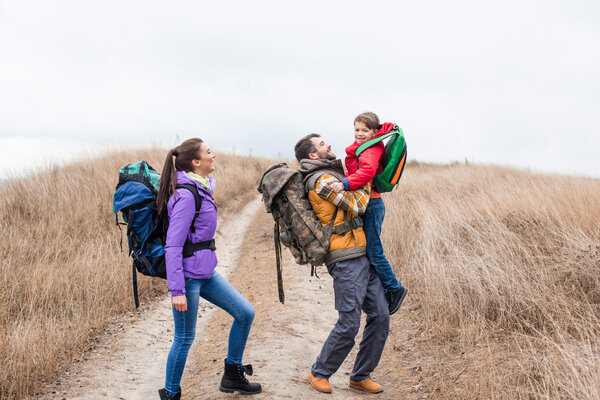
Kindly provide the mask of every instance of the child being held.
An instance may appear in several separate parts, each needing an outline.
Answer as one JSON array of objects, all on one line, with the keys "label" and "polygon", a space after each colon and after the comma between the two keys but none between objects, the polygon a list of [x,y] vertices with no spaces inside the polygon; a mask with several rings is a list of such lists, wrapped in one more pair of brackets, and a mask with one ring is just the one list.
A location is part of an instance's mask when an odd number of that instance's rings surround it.
[{"label": "child being held", "polygon": [[[372,181],[375,176],[383,170],[383,158],[385,154],[385,147],[381,141],[365,150],[357,158],[355,153],[359,145],[368,140],[390,132],[395,125],[391,123],[380,124],[378,116],[370,111],[358,115],[354,121],[354,136],[355,140],[346,150],[345,164],[348,172],[342,182],[333,184],[332,189],[338,193],[344,190],[349,191],[355,190]],[[384,253],[380,237],[381,229],[385,214],[385,206],[375,184],[373,185],[369,202],[363,218],[363,227],[367,242],[367,254],[383,284],[389,309],[391,315],[397,311],[407,293],[407,289],[397,280],[394,272]]]}]

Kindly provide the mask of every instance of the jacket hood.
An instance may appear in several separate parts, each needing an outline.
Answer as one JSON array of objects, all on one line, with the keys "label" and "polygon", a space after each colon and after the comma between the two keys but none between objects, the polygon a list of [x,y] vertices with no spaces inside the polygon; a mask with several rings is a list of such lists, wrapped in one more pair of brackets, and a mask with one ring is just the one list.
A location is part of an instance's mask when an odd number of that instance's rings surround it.
[{"label": "jacket hood", "polygon": [[383,135],[388,133],[392,131],[395,125],[394,123],[387,122],[382,124],[378,131],[373,137],[374,138],[376,138]]},{"label": "jacket hood", "polygon": [[307,159],[302,159],[300,162],[300,167],[298,171],[304,175],[306,175],[321,169],[329,169],[339,173],[344,177],[344,171],[342,163],[340,159],[332,160],[321,159],[317,160]]}]

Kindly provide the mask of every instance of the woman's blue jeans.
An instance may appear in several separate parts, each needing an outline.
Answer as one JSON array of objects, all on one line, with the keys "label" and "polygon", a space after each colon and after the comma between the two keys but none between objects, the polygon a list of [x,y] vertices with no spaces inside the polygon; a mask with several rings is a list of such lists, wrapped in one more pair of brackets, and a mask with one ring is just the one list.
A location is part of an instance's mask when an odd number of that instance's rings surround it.
[{"label": "woman's blue jeans", "polygon": [[216,271],[214,271],[212,277],[208,279],[199,279],[185,278],[186,286],[187,310],[182,312],[172,308],[175,326],[174,340],[167,359],[165,389],[172,395],[178,392],[189,349],[194,339],[200,297],[227,311],[234,319],[229,335],[227,362],[233,364],[241,364],[243,354],[249,333],[254,317],[254,310],[252,306],[229,282]]},{"label": "woman's blue jeans", "polygon": [[401,288],[402,284],[398,281],[392,268],[384,253],[383,246],[380,238],[382,226],[385,215],[385,206],[381,198],[371,198],[365,212],[363,222],[363,228],[366,236],[367,246],[367,255],[370,261],[380,278],[386,292],[397,290]]}]

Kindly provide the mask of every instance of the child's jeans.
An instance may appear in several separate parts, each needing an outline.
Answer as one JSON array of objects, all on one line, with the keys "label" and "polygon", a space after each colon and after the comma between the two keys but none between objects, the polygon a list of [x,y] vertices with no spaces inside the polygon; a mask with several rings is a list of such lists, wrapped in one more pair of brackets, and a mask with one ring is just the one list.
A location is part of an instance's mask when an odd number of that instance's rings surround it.
[{"label": "child's jeans", "polygon": [[254,317],[254,310],[252,306],[229,282],[214,270],[212,277],[208,279],[199,279],[185,278],[186,286],[187,310],[183,312],[178,311],[173,307],[173,314],[175,326],[174,340],[167,359],[165,389],[172,395],[178,392],[189,349],[194,339],[199,303],[199,296],[228,312],[234,319],[229,335],[227,362],[234,364],[241,364],[243,354],[249,333]]},{"label": "child's jeans", "polygon": [[397,290],[401,288],[402,284],[397,280],[394,272],[384,253],[380,237],[382,225],[385,215],[385,206],[381,198],[371,198],[364,214],[363,227],[366,236],[367,246],[367,255],[371,263],[374,267],[382,282],[386,292]]}]

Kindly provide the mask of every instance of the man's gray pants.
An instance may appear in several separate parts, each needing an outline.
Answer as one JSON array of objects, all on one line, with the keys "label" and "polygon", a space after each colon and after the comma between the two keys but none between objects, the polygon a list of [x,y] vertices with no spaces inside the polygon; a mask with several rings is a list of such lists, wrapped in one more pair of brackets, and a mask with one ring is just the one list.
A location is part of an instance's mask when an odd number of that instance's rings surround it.
[{"label": "man's gray pants", "polygon": [[333,282],[335,297],[335,307],[339,314],[339,318],[312,367],[312,373],[315,377],[328,378],[336,372],[347,356],[355,343],[355,337],[359,330],[361,318],[361,309],[367,314],[367,318],[363,336],[350,379],[356,381],[367,379],[378,364],[389,332],[389,312],[382,284],[379,277],[366,256],[363,256],[331,264],[328,268],[330,274],[333,278]]}]

